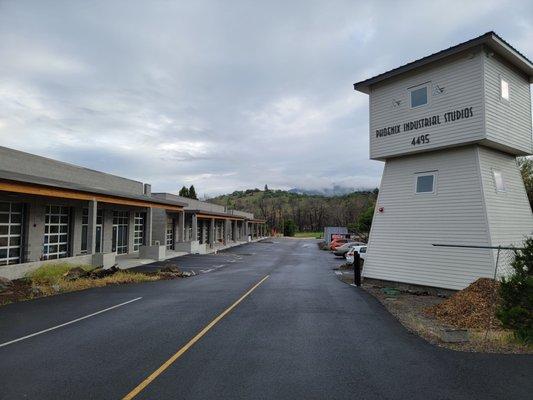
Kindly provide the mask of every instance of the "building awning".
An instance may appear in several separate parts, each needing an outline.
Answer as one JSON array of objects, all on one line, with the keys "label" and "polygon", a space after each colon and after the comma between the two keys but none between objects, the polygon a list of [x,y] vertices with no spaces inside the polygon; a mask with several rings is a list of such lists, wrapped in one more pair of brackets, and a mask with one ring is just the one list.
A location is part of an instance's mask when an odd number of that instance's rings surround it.
[{"label": "building awning", "polygon": [[244,220],[244,217],[242,217],[230,214],[221,213],[204,211],[205,210],[192,210],[188,209],[184,212],[191,214],[196,214],[197,218],[205,219],[209,219],[216,218],[214,219],[236,220]]},{"label": "building awning", "polygon": [[88,187],[69,182],[61,181],[53,179],[38,177],[7,171],[0,171],[0,191],[41,196],[79,200],[94,201],[131,206],[160,208],[172,210],[180,210],[184,207],[178,203],[163,200],[144,195],[138,195],[127,193],[110,191],[99,188]]}]

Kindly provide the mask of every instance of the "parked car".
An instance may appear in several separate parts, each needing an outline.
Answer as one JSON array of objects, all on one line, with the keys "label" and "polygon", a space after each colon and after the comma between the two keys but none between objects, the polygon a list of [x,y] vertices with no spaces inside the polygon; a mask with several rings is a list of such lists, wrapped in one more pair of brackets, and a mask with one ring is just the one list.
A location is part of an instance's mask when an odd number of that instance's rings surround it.
[{"label": "parked car", "polygon": [[366,244],[362,242],[358,242],[352,241],[354,242],[348,242],[344,244],[339,247],[334,251],[334,255],[340,257],[345,257],[348,252],[352,247],[365,245]]},{"label": "parked car", "polygon": [[334,239],[330,244],[330,250],[334,250],[338,247],[348,242],[350,242],[350,240],[345,238]]},{"label": "parked car", "polygon": [[354,254],[355,252],[359,253],[361,259],[365,260],[367,249],[367,245],[359,245],[357,246],[351,246],[345,257],[348,263],[353,263],[354,261]]}]

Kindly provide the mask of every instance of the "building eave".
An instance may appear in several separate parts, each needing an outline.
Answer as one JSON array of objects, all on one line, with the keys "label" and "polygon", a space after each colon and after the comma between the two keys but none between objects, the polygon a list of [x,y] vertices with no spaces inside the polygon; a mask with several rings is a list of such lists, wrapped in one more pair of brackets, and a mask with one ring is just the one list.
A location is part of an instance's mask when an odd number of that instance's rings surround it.
[{"label": "building eave", "polygon": [[528,76],[530,84],[533,80],[533,63],[526,57],[495,33],[491,31],[480,36],[438,52],[406,64],[362,81],[353,84],[354,90],[364,93],[369,94],[372,86],[377,83],[425,66],[464,51],[483,45],[487,45],[500,55],[506,59]]}]

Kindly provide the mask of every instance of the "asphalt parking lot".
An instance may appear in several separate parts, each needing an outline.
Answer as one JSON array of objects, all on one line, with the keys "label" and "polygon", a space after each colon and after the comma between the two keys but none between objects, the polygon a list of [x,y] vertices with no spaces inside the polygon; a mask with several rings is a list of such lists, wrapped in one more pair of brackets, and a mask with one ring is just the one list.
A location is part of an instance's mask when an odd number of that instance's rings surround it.
[{"label": "asphalt parking lot", "polygon": [[98,288],[0,307],[0,399],[296,399],[530,399],[533,392],[533,357],[526,355],[506,355],[462,353],[435,347],[407,331],[370,294],[338,281],[331,268],[339,264],[329,253],[318,250],[315,240],[280,239],[265,243],[246,244],[211,256],[186,256],[174,260],[182,269],[209,270],[191,278]]}]

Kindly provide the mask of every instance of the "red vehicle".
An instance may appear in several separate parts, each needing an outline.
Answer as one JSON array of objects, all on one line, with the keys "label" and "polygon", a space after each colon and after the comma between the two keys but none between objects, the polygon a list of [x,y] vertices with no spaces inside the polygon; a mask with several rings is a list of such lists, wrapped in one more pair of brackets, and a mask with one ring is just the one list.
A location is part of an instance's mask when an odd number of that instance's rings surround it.
[{"label": "red vehicle", "polygon": [[330,244],[330,250],[336,250],[336,249],[349,241],[349,239],[345,238],[337,238],[339,239],[334,239]]}]

